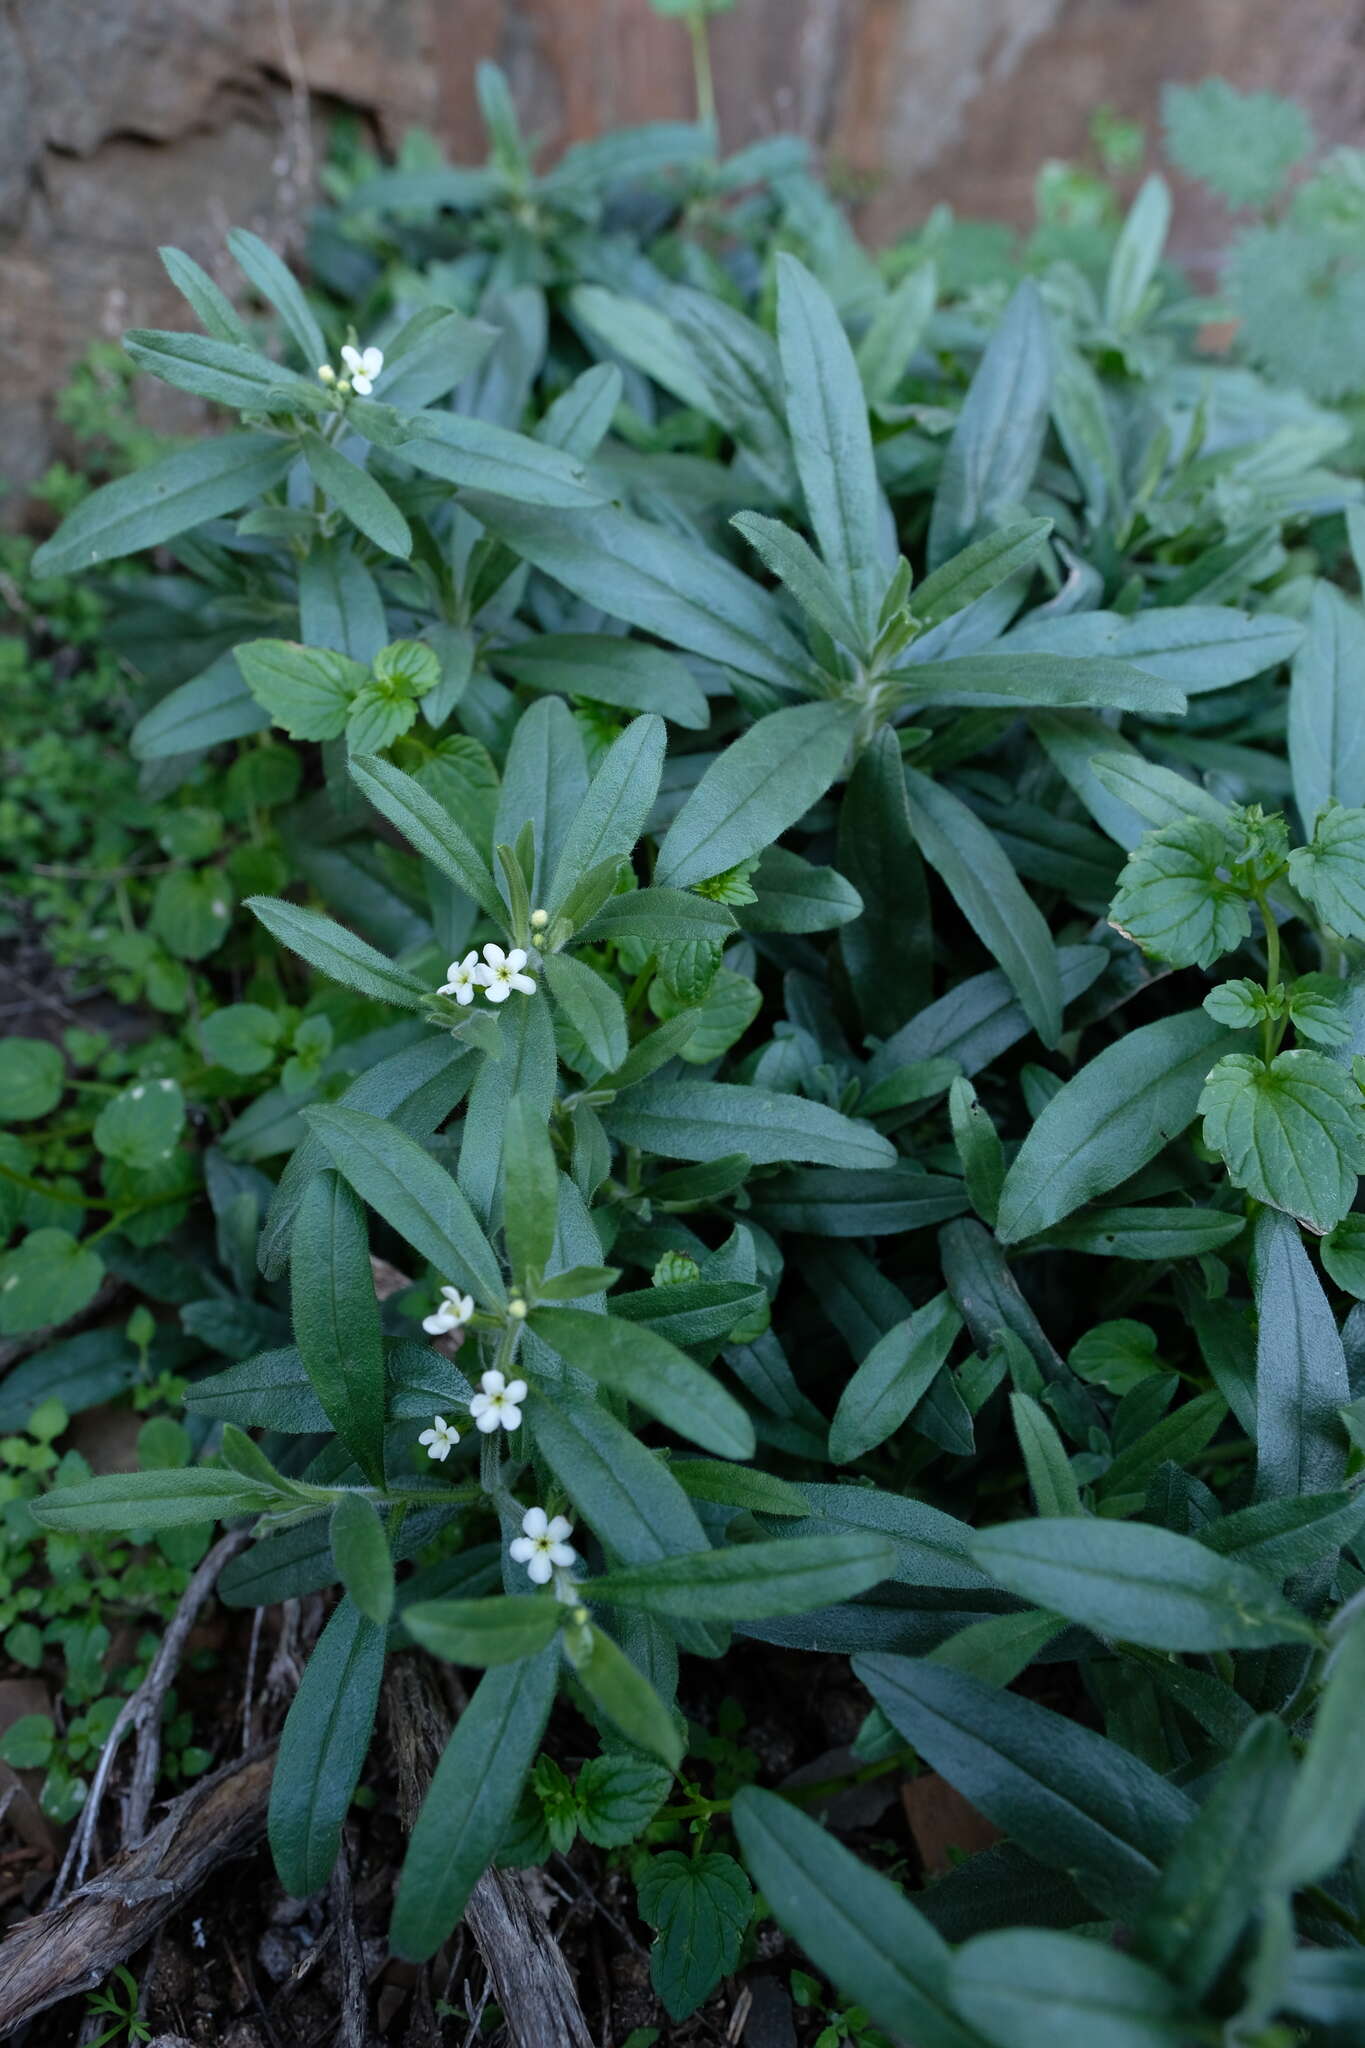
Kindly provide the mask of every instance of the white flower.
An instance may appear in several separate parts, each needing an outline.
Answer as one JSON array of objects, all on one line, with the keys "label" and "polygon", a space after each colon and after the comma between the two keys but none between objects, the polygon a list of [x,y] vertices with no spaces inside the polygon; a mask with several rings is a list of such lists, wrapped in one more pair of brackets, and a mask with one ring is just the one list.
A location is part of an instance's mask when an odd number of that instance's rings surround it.
[{"label": "white flower", "polygon": [[439,1414],[434,1416],[432,1426],[420,1434],[418,1442],[427,1448],[429,1459],[443,1463],[450,1451],[460,1440],[459,1431]]},{"label": "white flower", "polygon": [[443,1335],[454,1329],[468,1324],[474,1313],[474,1302],[471,1295],[462,1295],[455,1286],[443,1285],[441,1289],[441,1303],[434,1312],[423,1319],[422,1327],[430,1336]]},{"label": "white flower", "polygon": [[492,1369],[481,1375],[481,1391],[470,1399],[470,1412],[480,1432],[487,1434],[501,1427],[508,1431],[514,1431],[521,1423],[521,1404],[525,1401],[528,1390],[525,1380],[516,1379],[508,1383],[500,1370]]},{"label": "white flower", "polygon": [[522,1520],[523,1535],[513,1540],[509,1547],[509,1555],[514,1562],[525,1565],[532,1582],[538,1585],[548,1584],[556,1567],[565,1568],[575,1563],[575,1553],[567,1540],[571,1536],[573,1525],[561,1515],[549,1519],[542,1507],[528,1509]]},{"label": "white flower", "polygon": [[373,388],[373,381],[381,373],[384,363],[383,352],[375,347],[367,347],[362,351],[347,343],[341,350],[342,359],[350,373],[351,387],[358,395],[368,396]]},{"label": "white flower", "polygon": [[438,992],[444,995],[452,995],[461,1006],[467,1006],[473,1001],[476,987],[482,984],[477,950],[470,950],[463,959],[449,964],[447,981],[441,986]]},{"label": "white flower", "polygon": [[536,982],[524,970],[529,955],[519,947],[506,954],[496,943],[490,942],[483,947],[484,964],[474,967],[474,977],[484,989],[488,1000],[493,1003],[504,1002],[513,989],[525,994],[536,993]]}]

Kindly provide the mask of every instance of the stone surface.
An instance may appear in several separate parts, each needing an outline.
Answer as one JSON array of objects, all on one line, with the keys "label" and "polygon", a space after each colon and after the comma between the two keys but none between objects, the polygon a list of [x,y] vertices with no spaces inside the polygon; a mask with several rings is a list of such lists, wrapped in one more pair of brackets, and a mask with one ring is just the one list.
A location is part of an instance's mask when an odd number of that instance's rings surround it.
[{"label": "stone surface", "polygon": [[[612,124],[691,114],[691,66],[685,29],[652,13],[646,0],[0,0],[0,468],[14,486],[9,517],[54,450],[49,402],[91,337],[180,317],[154,248],[173,239],[228,282],[221,243],[227,225],[250,224],[286,251],[296,244],[330,112],[346,106],[390,144],[411,124],[434,128],[457,158],[479,150],[473,69],[486,56],[504,64],[527,123],[549,153]],[[1365,0],[1117,0],[743,0],[714,29],[716,85],[723,132],[731,145],[787,127],[807,135],[860,198],[859,223],[873,237],[892,237],[937,203],[1026,223],[1039,163],[1085,153],[1090,113],[1102,102],[1155,128],[1161,83],[1221,73],[1244,87],[1294,92],[1310,109],[1324,142],[1358,141],[1365,122]],[[1177,245],[1195,258],[1216,252],[1224,225],[1214,210],[1181,193]],[[185,417],[159,399],[155,418]]]}]

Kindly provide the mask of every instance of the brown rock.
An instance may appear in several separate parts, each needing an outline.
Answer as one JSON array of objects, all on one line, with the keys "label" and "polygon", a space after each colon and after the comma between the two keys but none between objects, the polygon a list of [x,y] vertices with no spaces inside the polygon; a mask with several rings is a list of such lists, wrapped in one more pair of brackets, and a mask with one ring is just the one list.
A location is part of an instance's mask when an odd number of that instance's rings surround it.
[{"label": "brown rock", "polygon": [[[410,124],[434,127],[457,159],[482,152],[473,74],[482,57],[503,63],[530,128],[548,153],[619,122],[691,117],[693,94],[688,34],[640,0],[6,0],[0,10],[0,438],[10,483],[29,483],[52,456],[50,399],[93,337],[182,317],[154,254],[157,241],[175,240],[228,282],[221,237],[228,224],[249,224],[285,250],[296,248],[330,105],[344,102],[390,143]],[[860,223],[875,239],[896,236],[938,202],[1026,224],[1037,167],[1049,157],[1084,155],[1092,111],[1103,102],[1157,130],[1161,83],[1222,73],[1244,88],[1271,87],[1302,99],[1326,144],[1356,139],[1365,113],[1365,0],[1077,0],[746,0],[714,24],[716,86],[723,134],[731,147],[785,127],[806,135],[867,192]],[[1204,197],[1181,191],[1175,242],[1184,254],[1207,259],[1219,248],[1227,223]],[[149,419],[183,427],[193,415],[174,396],[149,406]]]},{"label": "brown rock", "polygon": [[926,1874],[934,1876],[946,1874],[961,1856],[972,1854],[1000,1839],[1000,1830],[980,1813],[948,1782],[930,1772],[902,1785],[902,1804]]}]

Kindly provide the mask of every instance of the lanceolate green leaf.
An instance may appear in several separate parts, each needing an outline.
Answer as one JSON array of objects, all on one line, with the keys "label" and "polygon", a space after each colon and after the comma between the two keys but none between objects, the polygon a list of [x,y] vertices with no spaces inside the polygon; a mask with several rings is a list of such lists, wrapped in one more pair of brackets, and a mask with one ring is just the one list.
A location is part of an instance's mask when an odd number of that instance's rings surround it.
[{"label": "lanceolate green leaf", "polygon": [[1170,1859],[1135,1936],[1138,1951],[1194,1999],[1204,1996],[1259,1901],[1293,1775],[1287,1734],[1281,1721],[1267,1715],[1250,1725]]},{"label": "lanceolate green leaf", "polygon": [[[418,469],[473,492],[491,494],[495,501],[515,500],[520,507],[567,509],[590,507],[601,502],[602,494],[589,482],[581,464],[565,453],[488,421],[437,409],[395,416],[401,436],[394,445],[399,457]],[[356,414],[357,423],[365,430],[364,414]]]},{"label": "lanceolate green leaf", "polygon": [[902,1892],[791,1803],[770,1792],[746,1786],[734,1800],[733,1821],[744,1858],[776,1919],[845,1996],[865,2005],[878,2023],[921,2048],[979,2048],[980,2037],[955,2014],[946,1990],[950,1952],[944,1940]]},{"label": "lanceolate green leaf", "polygon": [[416,780],[374,755],[354,754],[349,763],[351,775],[364,796],[404,833],[416,850],[472,897],[486,913],[501,923],[507,915],[488,866],[460,824]]},{"label": "lanceolate green leaf", "polygon": [[664,1614],[718,1621],[746,1620],[806,1611],[862,1593],[891,1573],[895,1561],[891,1543],[873,1534],[848,1533],[755,1543],[679,1556],[613,1572],[588,1584],[589,1596],[607,1602]]},{"label": "lanceolate green leaf", "polygon": [[720,1159],[741,1149],[755,1165],[795,1161],[859,1168],[889,1165],[896,1156],[893,1147],[871,1125],[837,1113],[821,1103],[734,1084],[654,1078],[633,1089],[603,1114],[610,1129],[624,1141],[668,1157],[700,1161]]},{"label": "lanceolate green leaf", "polygon": [[411,554],[412,536],[407,521],[382,486],[364,470],[316,433],[305,432],[302,438],[304,456],[315,482],[361,533],[385,553],[406,559]]},{"label": "lanceolate green leaf", "polygon": [[837,1463],[850,1463],[876,1447],[900,1427],[942,1367],[962,1322],[948,1295],[943,1293],[887,1332],[865,1356],[841,1395],[830,1433],[830,1457]]},{"label": "lanceolate green leaf", "polygon": [[438,1657],[463,1666],[492,1667],[539,1654],[557,1635],[564,1613],[563,1605],[548,1592],[526,1596],[495,1596],[483,1599],[443,1599],[415,1602],[402,1610],[402,1625],[415,1640]]},{"label": "lanceolate green leaf", "polygon": [[865,402],[852,348],[826,291],[797,258],[783,253],[778,259],[777,339],[786,394],[787,417],[796,464],[811,524],[837,589],[847,598],[864,637],[874,629],[887,572],[882,563],[878,488]]},{"label": "lanceolate green leaf", "polygon": [[1095,1941],[1050,1929],[1016,1928],[981,1934],[954,1955],[948,1974],[948,1988],[957,2010],[997,2048],[1054,2048],[1060,2043],[1086,2048],[1185,2048],[1192,2029],[1177,1993],[1161,1976],[1129,1955]]},{"label": "lanceolate green leaf", "polygon": [[896,679],[899,700],[905,704],[980,709],[1015,707],[1063,709],[1106,707],[1154,715],[1177,715],[1185,709],[1185,696],[1176,686],[1129,663],[1097,657],[1073,658],[1043,654],[999,654],[984,652],[941,661],[921,663],[901,670]]},{"label": "lanceolate green leaf", "polygon": [[610,747],[570,824],[546,890],[547,908],[557,911],[574,885],[601,862],[628,855],[642,831],[654,802],[664,758],[666,731],[661,718],[650,714],[635,719]]},{"label": "lanceolate green leaf", "polygon": [[432,1780],[412,1834],[395,1905],[390,1938],[397,1953],[415,1962],[430,1957],[454,1928],[480,1876],[491,1861],[520,1798],[522,1785],[536,1754],[555,1692],[559,1658],[553,1643],[532,1658],[497,1667],[483,1676],[457,1723]]},{"label": "lanceolate green leaf", "polygon": [[429,992],[416,978],[397,966],[369,944],[319,912],[278,899],[259,897],[246,898],[246,905],[273,936],[328,977],[360,992],[411,1010],[419,1007]]},{"label": "lanceolate green leaf", "polygon": [[34,570],[41,575],[61,575],[163,543],[192,527],[240,508],[281,482],[297,452],[291,442],[265,432],[244,432],[203,440],[100,488],[85,499],[34,556]]},{"label": "lanceolate green leaf", "polygon": [[280,1498],[230,1470],[193,1467],[106,1475],[56,1489],[37,1498],[32,1505],[33,1516],[42,1526],[59,1531],[118,1530],[156,1530],[252,1516],[279,1505]]},{"label": "lanceolate green leaf", "polygon": [[1268,1881],[1289,1888],[1317,1882],[1330,1874],[1347,1853],[1365,1807],[1365,1720],[1360,1711],[1361,1688],[1365,1683],[1365,1621],[1357,1614],[1333,1652],[1309,1741],[1291,1791],[1266,1874]]},{"label": "lanceolate green leaf", "polygon": [[1004,970],[1034,1028],[1049,1047],[1057,1042],[1061,1029],[1062,995],[1055,951],[1047,924],[1023,886],[997,840],[958,797],[916,770],[906,769],[905,778],[911,825],[925,859],[938,871],[973,929]]},{"label": "lanceolate green leaf", "polygon": [[1346,1356],[1333,1313],[1305,1249],[1297,1224],[1286,1216],[1269,1210],[1258,1218],[1255,1235],[1255,1280],[1257,1313],[1256,1392],[1257,1494],[1262,1501],[1318,1493],[1339,1485],[1346,1469],[1347,1441],[1339,1413],[1351,1395]]},{"label": "lanceolate green leaf", "polygon": [[1223,1650],[1264,1648],[1286,1641],[1316,1641],[1319,1631],[1256,1569],[1218,1557],[1189,1537],[1149,1525],[1100,1519],[1079,1529],[1070,1515],[1014,1523],[980,1532],[972,1542],[972,1555],[998,1582],[1033,1604],[1064,1615],[1104,1636],[1168,1651],[1211,1653]]},{"label": "lanceolate green leaf", "polygon": [[272,1780],[268,1826],[271,1851],[285,1888],[303,1898],[323,1888],[330,1875],[340,1846],[342,1829],[367,1752],[377,1706],[385,1656],[385,1631],[346,1599],[338,1606],[312,1653],[287,1717]]},{"label": "lanceolate green leaf", "polygon": [[648,1326],[571,1308],[542,1306],[533,1311],[530,1327],[575,1367],[634,1402],[668,1426],[717,1456],[743,1459],[754,1455],[753,1425],[739,1403],[685,1353]]},{"label": "lanceolate green leaf", "polygon": [[1032,484],[1047,428],[1051,381],[1051,339],[1042,300],[1032,280],[1025,280],[1014,292],[1000,324],[984,352],[950,441],[934,503],[929,539],[929,563],[935,568],[975,538],[979,526],[998,515],[1017,511]]},{"label": "lanceolate green leaf", "polygon": [[679,647],[789,690],[801,687],[809,667],[804,652],[770,595],[725,560],[613,507],[567,519],[528,506],[491,501],[479,505],[479,516],[522,557],[601,610]]},{"label": "lanceolate green leaf", "polygon": [[1332,798],[1350,807],[1365,804],[1365,708],[1357,683],[1365,664],[1365,616],[1358,605],[1324,580],[1314,584],[1306,634],[1293,661],[1288,740],[1295,798],[1305,833],[1311,830],[1319,810]]},{"label": "lanceolate green leaf", "polygon": [[331,1423],[373,1484],[383,1483],[383,1439],[386,1385],[379,1312],[370,1265],[364,1210],[352,1189],[336,1173],[320,1173],[311,1180],[296,1215],[291,1246],[291,1302],[296,1341],[307,1375]]},{"label": "lanceolate green leaf", "polygon": [[1149,1896],[1155,1879],[1195,1808],[1187,1797],[1115,1743],[1033,1702],[926,1661],[878,1654],[857,1658],[853,1667],[891,1722],[931,1766],[1039,1860],[1070,1873],[1089,1898],[1104,1912],[1124,1917]]},{"label": "lanceolate green leaf", "polygon": [[337,1105],[311,1109],[307,1119],[340,1173],[371,1208],[436,1268],[443,1281],[470,1290],[482,1305],[497,1308],[507,1297],[495,1256],[467,1200],[449,1174],[417,1142],[375,1116]]},{"label": "lanceolate green leaf", "polygon": [[673,1553],[705,1549],[706,1539],[694,1509],[663,1463],[596,1400],[569,1390],[553,1393],[539,1386],[532,1415],[536,1445],[560,1483],[599,1536],[611,1556],[629,1564],[651,1562]]},{"label": "lanceolate green leaf", "polygon": [[659,850],[654,879],[665,886],[684,887],[709,879],[764,849],[804,815],[841,771],[852,730],[852,713],[845,705],[822,703],[781,709],[760,720],[713,761],[671,825]]},{"label": "lanceolate green leaf", "polygon": [[1039,1233],[1091,1200],[1128,1179],[1192,1121],[1206,1077],[1218,1058],[1239,1042],[1199,1009],[1165,1018],[1134,1030],[1091,1060],[1048,1104],[1032,1128],[1005,1178],[997,1232],[1006,1244]]},{"label": "lanceolate green leaf", "polygon": [[707,700],[683,660],[650,643],[602,634],[542,634],[490,655],[496,668],[529,689],[581,695],[631,711],[656,714],[686,728],[700,730],[709,722]]}]

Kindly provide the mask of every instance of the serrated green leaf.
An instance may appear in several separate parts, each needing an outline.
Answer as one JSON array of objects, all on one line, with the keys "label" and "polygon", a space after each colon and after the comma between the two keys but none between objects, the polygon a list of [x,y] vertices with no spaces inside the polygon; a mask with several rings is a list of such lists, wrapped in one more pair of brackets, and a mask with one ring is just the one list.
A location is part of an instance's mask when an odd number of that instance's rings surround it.
[{"label": "serrated green leaf", "polygon": [[1207,966],[1250,936],[1250,910],[1244,891],[1220,872],[1227,860],[1227,841],[1222,831],[1211,823],[1191,818],[1162,827],[1146,835],[1125,864],[1110,909],[1110,922],[1152,956],[1178,966]]},{"label": "serrated green leaf", "polygon": [[1284,1211],[1321,1235],[1337,1224],[1352,1206],[1359,1173],[1365,1169],[1365,1103],[1353,1079],[1322,1053],[1299,1050],[1279,1053],[1269,1064],[1253,1055],[1229,1054],[1212,1068],[1199,1101],[1206,1143],[1221,1153],[1232,1180],[1256,1198]]}]

